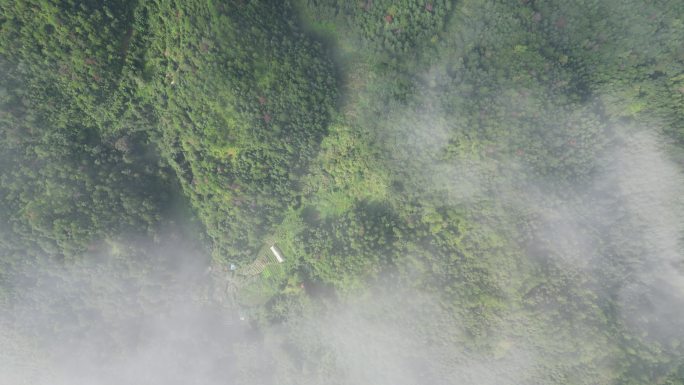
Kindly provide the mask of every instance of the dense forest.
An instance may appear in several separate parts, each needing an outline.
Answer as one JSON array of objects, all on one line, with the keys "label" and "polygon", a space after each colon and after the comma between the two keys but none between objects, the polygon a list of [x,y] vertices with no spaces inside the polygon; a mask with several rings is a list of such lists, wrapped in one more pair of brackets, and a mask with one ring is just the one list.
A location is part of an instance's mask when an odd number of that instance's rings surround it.
[{"label": "dense forest", "polygon": [[[430,0],[149,0],[143,1],[3,0],[0,9],[0,384],[657,384],[684,385],[684,110],[684,2],[677,0]],[[282,264],[269,249],[274,245],[281,251]]]}]

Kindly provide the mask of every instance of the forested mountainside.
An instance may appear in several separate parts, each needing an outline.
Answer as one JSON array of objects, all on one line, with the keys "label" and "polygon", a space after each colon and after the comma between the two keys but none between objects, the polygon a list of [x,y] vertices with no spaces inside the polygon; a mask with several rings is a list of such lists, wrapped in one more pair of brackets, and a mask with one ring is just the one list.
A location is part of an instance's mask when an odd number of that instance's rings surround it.
[{"label": "forested mountainside", "polygon": [[684,19],[684,3],[674,0],[645,1],[321,0],[274,1],[162,0],[138,1],[6,0],[0,3],[0,372],[1,384],[186,384],[684,384]]}]

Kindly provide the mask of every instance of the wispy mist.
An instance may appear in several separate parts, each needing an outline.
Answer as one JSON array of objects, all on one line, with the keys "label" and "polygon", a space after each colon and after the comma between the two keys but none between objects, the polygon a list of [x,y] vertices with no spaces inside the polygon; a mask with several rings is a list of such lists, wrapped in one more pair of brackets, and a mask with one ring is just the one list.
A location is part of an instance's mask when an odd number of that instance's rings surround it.
[{"label": "wispy mist", "polygon": [[[579,52],[597,50],[613,38],[624,46],[645,30],[657,37],[662,8],[653,4],[651,20],[636,14],[631,3],[601,22],[623,34],[591,36],[590,26],[567,21],[580,19],[583,12],[607,12],[596,4],[585,9],[575,4],[549,10],[545,4],[529,10],[528,18],[499,13],[499,7],[465,3],[454,18],[464,20],[425,40],[450,52],[406,65],[398,54],[351,64],[354,97],[343,98],[350,115],[340,119],[347,145],[365,144],[364,168],[382,167],[382,193],[344,197],[340,212],[371,196],[387,207],[389,221],[377,225],[392,236],[376,238],[402,252],[376,258],[351,273],[368,278],[342,294],[315,277],[315,264],[327,255],[288,255],[289,270],[265,304],[251,306],[236,300],[231,263],[250,264],[231,253],[251,255],[245,248],[215,248],[215,256],[177,235],[106,238],[93,243],[82,255],[14,258],[12,282],[2,282],[0,324],[0,385],[228,384],[329,385],[466,385],[619,384],[633,372],[657,382],[684,364],[684,174],[678,150],[652,115],[637,119],[644,106],[630,103],[631,91],[581,84],[571,93],[576,70],[588,78],[621,60],[643,63],[661,51],[674,52],[677,47],[636,47],[632,53],[603,50],[596,66],[572,62]],[[316,186],[303,193],[297,187],[309,165],[279,173],[287,185],[271,192],[293,194],[287,210],[296,230],[287,229],[252,196],[238,197],[241,185],[226,184],[231,192],[215,204],[248,205],[260,231],[246,234],[236,244],[265,245],[286,232],[289,242],[307,242],[300,228],[322,224],[315,203]],[[525,55],[538,43],[487,29],[502,23],[529,32],[540,25],[553,25],[553,35],[528,68]],[[235,226],[205,203],[220,193],[208,187],[196,197],[205,216],[218,224],[211,235],[215,241]],[[370,172],[340,163],[339,186],[331,182],[331,190],[340,195]],[[355,230],[313,239],[321,243],[333,238],[340,249],[371,235],[363,222]],[[399,16],[381,15],[381,32],[400,37]],[[274,175],[256,158],[245,158],[249,167],[239,172],[258,173],[265,182]],[[178,67],[190,78],[199,69],[178,54]],[[219,150],[229,165],[239,146],[231,142]],[[270,113],[259,111],[259,124],[275,131]],[[184,86],[167,72],[164,92]],[[202,56],[213,54],[213,42],[201,39]],[[209,177],[224,168],[197,162]],[[297,143],[283,133],[283,145],[294,154]],[[583,37],[580,49],[567,42],[569,33]],[[273,103],[260,95],[253,108],[265,109]],[[432,2],[415,7],[427,17],[433,12]],[[203,149],[190,138],[183,145],[202,155]],[[493,64],[498,53],[507,54],[504,69]],[[652,77],[669,77],[677,71],[664,68]],[[394,84],[401,71],[412,72],[401,85]],[[336,179],[320,167],[321,182]],[[462,278],[462,282],[439,282],[438,277]],[[250,187],[269,200],[266,187]],[[345,264],[349,252],[330,264]],[[312,218],[296,217],[308,207]],[[169,7],[170,20],[182,14]],[[287,121],[286,110],[277,120]]]}]

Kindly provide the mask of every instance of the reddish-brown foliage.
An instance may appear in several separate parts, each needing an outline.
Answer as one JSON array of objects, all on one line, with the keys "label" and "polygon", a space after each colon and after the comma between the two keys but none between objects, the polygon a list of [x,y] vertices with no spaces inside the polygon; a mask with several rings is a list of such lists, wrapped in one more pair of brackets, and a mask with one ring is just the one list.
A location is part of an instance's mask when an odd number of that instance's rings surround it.
[{"label": "reddish-brown foliage", "polygon": [[560,17],[556,20],[555,25],[556,27],[560,29],[562,29],[566,27],[567,25],[567,20],[564,18],[566,17]]}]

